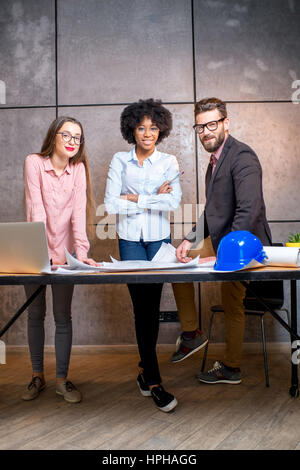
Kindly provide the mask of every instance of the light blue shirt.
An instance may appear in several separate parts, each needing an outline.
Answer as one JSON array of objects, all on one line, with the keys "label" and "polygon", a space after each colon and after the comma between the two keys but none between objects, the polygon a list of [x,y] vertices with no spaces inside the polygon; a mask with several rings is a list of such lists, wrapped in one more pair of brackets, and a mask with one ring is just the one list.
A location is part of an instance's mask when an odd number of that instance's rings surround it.
[{"label": "light blue shirt", "polygon": [[[155,241],[163,239],[170,235],[170,225],[169,214],[170,210],[175,210],[180,206],[182,192],[181,192],[179,168],[176,157],[156,150],[140,165],[134,148],[128,152],[119,152],[114,155],[110,165],[107,179],[105,197],[104,201],[108,214],[117,214],[117,232],[120,238],[132,241],[138,241],[142,239],[146,241]],[[167,194],[157,194],[158,189],[164,182],[176,178],[170,184],[173,190]],[[119,198],[123,194],[139,194],[137,203]]]}]

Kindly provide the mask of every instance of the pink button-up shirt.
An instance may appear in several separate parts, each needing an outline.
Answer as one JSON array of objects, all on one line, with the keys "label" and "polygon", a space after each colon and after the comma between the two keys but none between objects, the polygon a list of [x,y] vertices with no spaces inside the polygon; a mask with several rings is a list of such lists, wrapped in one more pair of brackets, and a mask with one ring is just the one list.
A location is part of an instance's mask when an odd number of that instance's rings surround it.
[{"label": "pink button-up shirt", "polygon": [[86,234],[86,177],[84,164],[68,165],[62,175],[58,176],[55,171],[52,165],[51,159],[47,157],[42,157],[36,154],[30,154],[25,160],[24,173],[27,221],[42,221],[45,223],[48,243],[49,257],[55,261],[61,263],[66,262],[64,247],[71,253],[75,252],[77,257],[87,257],[87,253],[90,245]]}]

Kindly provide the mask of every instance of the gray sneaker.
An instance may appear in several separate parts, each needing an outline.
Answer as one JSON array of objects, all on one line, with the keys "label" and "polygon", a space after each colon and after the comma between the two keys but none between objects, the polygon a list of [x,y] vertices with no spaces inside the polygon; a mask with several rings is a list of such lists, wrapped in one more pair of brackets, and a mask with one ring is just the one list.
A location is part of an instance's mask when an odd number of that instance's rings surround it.
[{"label": "gray sneaker", "polygon": [[46,384],[44,380],[37,376],[33,376],[31,381],[23,394],[21,398],[25,401],[29,401],[34,399],[38,397],[40,392],[45,389]]},{"label": "gray sneaker", "polygon": [[56,392],[58,395],[62,395],[65,400],[70,403],[78,403],[81,401],[82,397],[81,393],[76,388],[70,381],[63,381],[62,383],[58,384],[56,384]]},{"label": "gray sneaker", "polygon": [[209,384],[223,383],[232,384],[237,384],[241,383],[241,372],[239,368],[232,369],[227,367],[220,361],[215,361],[213,368],[205,373],[200,373],[196,375],[197,379],[201,382]]},{"label": "gray sneaker", "polygon": [[191,339],[185,339],[182,333],[178,338],[176,344],[176,350],[171,357],[171,361],[174,363],[179,362],[185,359],[201,349],[208,343],[207,337],[197,328],[195,337]]}]

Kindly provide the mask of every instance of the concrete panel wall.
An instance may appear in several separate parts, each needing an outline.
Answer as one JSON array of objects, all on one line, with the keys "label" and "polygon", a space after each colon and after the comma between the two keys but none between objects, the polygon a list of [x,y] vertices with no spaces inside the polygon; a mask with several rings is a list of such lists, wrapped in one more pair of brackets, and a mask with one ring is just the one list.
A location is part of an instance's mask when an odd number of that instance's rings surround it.
[{"label": "concrete panel wall", "polygon": [[224,100],[230,101],[291,100],[291,81],[295,80],[299,71],[299,55],[300,51],[299,36],[300,6],[298,1],[274,0],[212,0],[195,1],[195,38],[196,60],[197,99],[206,96],[222,96]]},{"label": "concrete panel wall", "polygon": [[[204,203],[204,178],[209,156],[196,142],[192,128],[194,100],[211,95],[228,101],[232,135],[248,144],[258,153],[263,169],[265,201],[274,241],[283,243],[291,231],[300,230],[300,219],[298,189],[299,159],[298,131],[300,122],[299,105],[291,103],[292,83],[299,78],[300,2],[281,0],[155,0],[149,3],[144,0],[56,0],[12,0],[8,2],[0,0],[1,9],[0,26],[0,196],[0,221],[24,221],[23,200],[23,165],[25,156],[40,149],[47,128],[56,115],[66,114],[78,118],[84,125],[97,207],[103,204],[107,171],[112,156],[118,151],[131,148],[122,139],[119,128],[120,114],[125,105],[140,98],[161,98],[173,114],[174,126],[170,137],[159,146],[161,150],[176,155],[184,172],[182,183],[184,204]],[[74,344],[108,344],[135,343],[135,336],[131,303],[126,286],[76,286],[73,303]],[[0,306],[2,325],[25,299],[22,287],[1,287]],[[204,329],[208,326],[210,306],[221,301],[219,284],[210,283],[201,285],[201,316]],[[100,260],[107,259],[109,254],[119,257],[116,239],[96,239],[91,243],[91,255]],[[26,319],[24,314],[4,337],[7,344],[27,344]],[[161,324],[159,341],[163,343],[174,342],[180,330],[179,323]],[[54,333],[50,289],[48,289],[48,315],[46,321],[46,342],[52,345]],[[165,285],[160,310],[176,310],[171,287]],[[287,340],[285,333],[270,319],[267,326],[269,340]],[[246,341],[258,341],[259,325],[254,320],[247,322]],[[184,234],[184,227],[172,219],[172,232],[175,246]],[[221,317],[216,322],[213,340],[224,341],[224,323]],[[102,231],[102,216],[95,214],[95,222]]]},{"label": "concrete panel wall", "polygon": [[0,5],[1,9],[0,22],[0,55],[1,59],[0,78],[6,85],[6,99],[4,104],[8,106],[37,105],[35,106],[55,105],[55,6],[54,1],[43,0],[11,1],[1,0]]},{"label": "concrete panel wall", "polygon": [[1,220],[6,222],[21,221],[25,220],[23,170],[25,156],[30,153],[35,153],[40,151],[43,140],[47,131],[48,125],[55,117],[55,109],[47,108],[28,109],[24,108],[22,109],[6,109],[0,111],[0,149],[1,154],[0,167]]},{"label": "concrete panel wall", "polygon": [[89,0],[85,2],[81,0],[58,1],[58,42],[59,102],[63,104],[118,103],[133,101],[138,97],[160,96],[164,101],[189,101],[193,99],[193,83],[192,40],[191,27],[192,19],[190,2],[185,0],[156,0],[149,2],[135,0],[131,1],[109,0]]}]

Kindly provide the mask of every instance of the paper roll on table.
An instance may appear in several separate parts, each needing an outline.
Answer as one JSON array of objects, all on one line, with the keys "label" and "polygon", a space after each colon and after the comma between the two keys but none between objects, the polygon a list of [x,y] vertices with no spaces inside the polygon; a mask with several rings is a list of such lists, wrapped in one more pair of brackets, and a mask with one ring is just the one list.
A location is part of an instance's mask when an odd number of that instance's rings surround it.
[{"label": "paper roll on table", "polygon": [[296,267],[300,267],[300,258],[299,254],[300,252],[299,248],[295,247],[286,247],[268,246],[264,246],[263,248],[268,258],[263,261],[268,266]]}]

